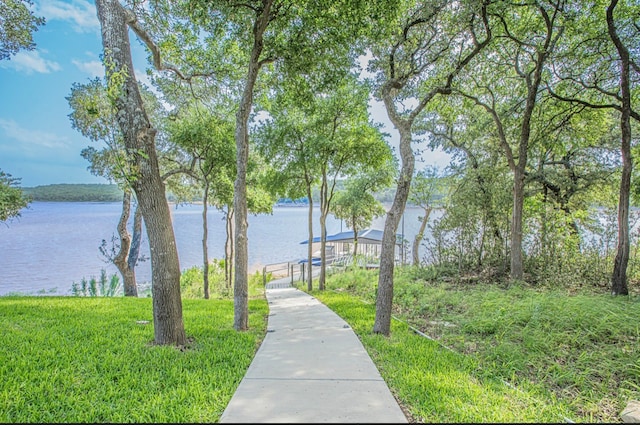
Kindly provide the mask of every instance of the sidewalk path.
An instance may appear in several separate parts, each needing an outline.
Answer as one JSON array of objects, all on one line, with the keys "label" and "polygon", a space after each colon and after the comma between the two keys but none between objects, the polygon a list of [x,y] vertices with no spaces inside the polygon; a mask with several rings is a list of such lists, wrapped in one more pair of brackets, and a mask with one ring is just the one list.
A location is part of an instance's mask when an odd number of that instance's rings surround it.
[{"label": "sidewalk path", "polygon": [[313,297],[280,281],[267,284],[266,295],[270,310],[267,333],[248,370],[220,419],[224,423],[267,423],[407,423],[407,419],[358,338],[345,321]]}]

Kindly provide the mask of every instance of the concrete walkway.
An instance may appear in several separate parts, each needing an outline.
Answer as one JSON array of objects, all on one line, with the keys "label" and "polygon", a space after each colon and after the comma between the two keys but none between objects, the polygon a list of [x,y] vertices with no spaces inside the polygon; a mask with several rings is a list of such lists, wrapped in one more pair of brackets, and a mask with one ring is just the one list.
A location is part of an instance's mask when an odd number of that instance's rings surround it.
[{"label": "concrete walkway", "polygon": [[286,278],[267,284],[266,295],[270,310],[267,333],[246,374],[221,417],[220,422],[228,423],[407,423],[407,419],[358,338],[346,322],[317,300],[304,292],[290,286]]}]

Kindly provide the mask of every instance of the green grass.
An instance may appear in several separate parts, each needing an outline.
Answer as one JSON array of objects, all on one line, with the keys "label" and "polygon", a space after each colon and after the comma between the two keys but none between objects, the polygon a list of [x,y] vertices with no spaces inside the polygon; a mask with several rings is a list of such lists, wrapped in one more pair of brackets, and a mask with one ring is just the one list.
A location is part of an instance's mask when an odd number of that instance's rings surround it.
[{"label": "green grass", "polygon": [[[543,290],[515,285],[507,289],[485,284],[464,285],[420,280],[420,274],[399,269],[395,281],[394,314],[391,337],[372,334],[377,272],[361,270],[332,275],[327,282],[327,291],[311,293],[345,319],[355,330],[397,399],[411,418],[418,422],[564,422],[567,418],[577,422],[619,422],[619,414],[629,399],[640,399],[640,360],[638,342],[640,335],[640,302],[637,296],[621,297],[561,290]],[[184,326],[193,342],[186,350],[153,345],[152,314],[151,298],[57,297],[0,296],[0,422],[85,422],[217,422],[241,380],[265,334],[268,309],[261,286],[254,283],[255,299],[250,299],[250,331],[237,333],[233,328],[233,301],[226,299],[183,299]]]},{"label": "green grass", "polygon": [[[194,340],[186,350],[153,345],[152,300],[147,298],[19,297],[0,297],[0,326],[3,330],[0,348],[0,422],[217,422],[244,375],[266,331],[267,302],[263,299],[250,299],[250,331],[238,332],[233,329],[233,302],[228,300],[183,300],[183,314],[187,335]],[[150,321],[146,325],[137,321]]]},{"label": "green grass", "polygon": [[[491,285],[457,286],[445,283],[427,283],[400,271],[395,279],[394,316],[391,338],[372,334],[377,276],[375,272],[358,271],[330,276],[325,292],[314,291],[313,295],[339,314],[354,328],[392,390],[416,421],[433,422],[562,422],[568,419],[579,422],[619,422],[619,415],[628,401],[640,398],[640,360],[638,342],[640,335],[640,302],[637,297],[618,297],[589,293],[571,295],[559,289],[542,291],[516,286],[506,289]],[[414,330],[428,335],[431,339],[419,335]]]}]

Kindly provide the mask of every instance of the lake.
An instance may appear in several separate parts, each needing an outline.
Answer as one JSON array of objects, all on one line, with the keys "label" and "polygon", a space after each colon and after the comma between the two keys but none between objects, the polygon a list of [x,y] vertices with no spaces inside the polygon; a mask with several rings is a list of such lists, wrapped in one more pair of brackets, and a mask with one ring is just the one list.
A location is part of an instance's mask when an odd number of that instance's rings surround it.
[{"label": "lake", "polygon": [[[21,217],[0,224],[0,296],[12,293],[51,295],[68,295],[74,282],[79,282],[83,278],[99,277],[102,268],[110,275],[118,270],[103,259],[98,248],[103,238],[110,241],[116,230],[121,210],[121,203],[63,202],[33,202],[28,208],[23,210]],[[298,260],[306,257],[307,245],[299,243],[308,239],[307,226],[308,207],[290,206],[278,206],[269,214],[249,216],[248,241],[250,271],[260,270],[264,265]],[[182,270],[202,264],[202,204],[171,206],[174,231]],[[220,259],[224,257],[225,225],[223,214],[213,208],[209,208],[208,219],[209,223],[208,246],[210,259]],[[399,224],[398,233],[403,233],[407,239],[413,240],[419,226],[418,216],[423,212],[418,208],[407,208],[403,222]],[[135,267],[139,284],[151,280],[151,265],[149,260]],[[348,229],[341,221],[330,215],[327,220],[327,234],[336,233]],[[319,208],[314,209],[314,236],[319,235]],[[150,253],[146,233],[143,237],[141,252],[148,257]],[[374,220],[371,227],[382,230],[384,226],[384,216]]]}]

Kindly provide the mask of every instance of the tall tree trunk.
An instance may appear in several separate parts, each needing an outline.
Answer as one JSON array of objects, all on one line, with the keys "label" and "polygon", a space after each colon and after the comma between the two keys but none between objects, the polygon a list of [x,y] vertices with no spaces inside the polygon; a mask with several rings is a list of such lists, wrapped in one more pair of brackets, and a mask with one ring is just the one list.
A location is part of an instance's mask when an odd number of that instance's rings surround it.
[{"label": "tall tree trunk", "polygon": [[[393,295],[393,280],[395,261],[396,233],[401,218],[409,195],[410,187],[415,165],[415,158],[411,146],[412,139],[411,134],[411,122],[396,120],[395,125],[400,134],[400,143],[399,147],[402,165],[393,202],[386,216],[381,247],[380,266],[376,304],[376,311],[373,332],[388,336],[390,331]],[[391,101],[389,97],[385,102],[389,105]],[[390,111],[390,105],[386,109]]]},{"label": "tall tree trunk", "polygon": [[327,215],[323,212],[321,212],[320,221],[321,242],[320,255],[321,259],[321,263],[318,286],[320,291],[325,290],[326,270],[326,238],[327,234],[326,227],[326,219]]},{"label": "tall tree trunk", "polygon": [[234,231],[234,217],[233,210],[232,206],[228,206],[228,210],[226,216],[226,230],[225,253],[225,280],[226,286],[229,291],[231,290],[231,286],[233,273],[234,253],[233,237]]},{"label": "tall tree trunk", "polygon": [[203,274],[204,296],[205,300],[210,298],[209,287],[209,271],[208,248],[208,221],[207,216],[208,208],[208,204],[209,182],[205,180],[205,186],[203,198],[203,210],[202,214],[203,220],[203,236],[202,240],[203,258]]},{"label": "tall tree trunk", "polygon": [[630,57],[629,52],[618,37],[613,14],[619,0],[612,0],[606,12],[608,33],[616,48],[620,57],[620,87],[622,98],[622,105],[620,118],[621,134],[622,173],[620,187],[618,210],[618,243],[612,278],[612,295],[628,295],[627,270],[630,250],[629,229],[629,212],[631,177],[632,170],[630,114],[631,110],[630,73]]},{"label": "tall tree trunk", "polygon": [[424,234],[427,224],[432,208],[430,207],[425,207],[424,210],[425,214],[421,221],[421,224],[418,232],[414,240],[412,248],[412,252],[413,264],[414,266],[418,266],[420,262],[419,255],[419,247],[424,237]]},{"label": "tall tree trunk", "polygon": [[313,289],[313,283],[312,285],[313,277],[312,269],[313,251],[313,204],[312,193],[310,184],[307,184],[307,192],[309,208],[308,211],[308,234],[309,240],[307,256],[307,290],[310,291]]},{"label": "tall tree trunk", "polygon": [[328,196],[328,187],[326,167],[323,167],[322,174],[322,181],[320,191],[320,256],[321,260],[320,265],[319,286],[319,290],[325,290],[326,265],[326,218],[328,214],[329,203]]},{"label": "tall tree trunk", "polygon": [[[354,263],[355,263],[357,259],[358,241],[358,229],[356,225],[354,223],[353,229],[352,229],[354,234],[353,245],[354,243],[353,253]],[[352,221],[355,223],[355,220]]]},{"label": "tall tree trunk", "polygon": [[159,172],[155,142],[156,130],[151,126],[142,101],[133,68],[125,11],[117,0],[96,0],[98,18],[101,24],[106,74],[110,96],[117,110],[117,120],[123,135],[128,161],[132,171],[131,180],[144,220],[149,240],[151,256],[154,335],[155,343],[162,345],[185,345],[186,339],[182,315],[182,304],[180,294],[180,270],[177,250],[170,212],[165,192],[165,188]]},{"label": "tall tree trunk", "polygon": [[511,225],[511,237],[510,256],[511,260],[510,267],[510,275],[512,279],[518,280],[523,278],[523,255],[522,251],[523,231],[522,227],[523,225],[524,187],[524,173],[519,165],[515,170],[514,174],[513,203],[513,207]]},{"label": "tall tree trunk", "polygon": [[246,176],[246,167],[248,159],[248,148],[246,121],[242,123],[242,109],[248,105],[240,106],[238,117],[238,124],[240,128],[236,131],[237,161],[237,175],[234,187],[235,239],[235,253],[234,262],[235,266],[234,291],[234,329],[241,331],[248,329],[248,245],[247,234],[248,228],[247,205]]},{"label": "tall tree trunk", "polygon": [[248,228],[247,195],[246,178],[249,149],[248,130],[248,120],[252,109],[254,88],[262,63],[260,59],[263,48],[263,36],[269,22],[273,0],[264,0],[262,9],[254,24],[253,31],[254,42],[248,66],[248,71],[240,105],[236,115],[236,127],[235,136],[237,155],[237,174],[234,186],[235,238],[235,252],[234,311],[234,329],[240,331],[248,329],[248,240],[247,232]]}]

